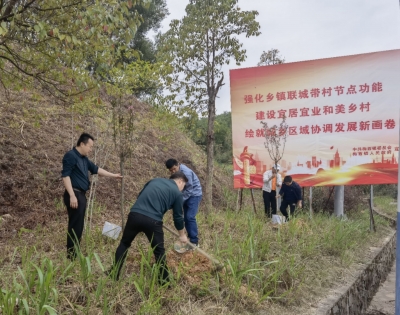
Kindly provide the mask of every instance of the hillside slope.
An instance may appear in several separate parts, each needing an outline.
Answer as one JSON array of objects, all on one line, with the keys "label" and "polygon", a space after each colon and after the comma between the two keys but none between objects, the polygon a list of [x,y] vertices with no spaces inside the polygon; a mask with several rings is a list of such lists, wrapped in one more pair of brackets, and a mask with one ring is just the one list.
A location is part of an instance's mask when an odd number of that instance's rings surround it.
[{"label": "hillside slope", "polygon": [[[42,94],[20,91],[0,95],[0,215],[10,214],[13,219],[8,225],[2,227],[2,237],[6,237],[7,233],[20,227],[31,228],[39,224],[51,224],[51,219],[55,214],[56,203],[60,201],[64,190],[60,175],[63,155],[72,148],[81,132],[89,132],[96,138],[95,145],[96,151],[90,158],[102,167],[112,172],[119,172],[119,160],[114,148],[112,128],[107,115],[98,115],[97,109],[76,109],[72,118],[69,106],[56,104],[55,100]],[[179,128],[177,119],[170,114],[157,111],[132,97],[124,100],[137,112],[145,126],[140,135],[134,154],[126,163],[126,186],[125,192],[126,200],[125,213],[127,214],[131,204],[144,184],[152,178],[170,176],[163,163],[169,158],[175,158],[195,170],[204,186],[206,156]],[[119,207],[120,201],[120,182],[99,177],[96,188],[96,201],[106,209],[105,215],[119,221],[120,215]],[[224,203],[223,191],[231,188],[231,177],[216,168],[214,180],[214,202],[217,206]],[[102,108],[110,108],[107,95],[102,94]],[[75,104],[73,108],[79,108],[80,104]]]}]

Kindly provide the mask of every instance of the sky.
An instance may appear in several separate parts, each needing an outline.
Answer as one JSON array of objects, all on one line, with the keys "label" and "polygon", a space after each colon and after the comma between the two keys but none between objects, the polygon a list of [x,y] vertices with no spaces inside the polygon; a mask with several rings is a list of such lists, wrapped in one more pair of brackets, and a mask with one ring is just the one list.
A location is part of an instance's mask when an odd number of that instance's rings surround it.
[{"label": "sky", "polygon": [[[247,51],[247,59],[238,67],[234,63],[224,67],[225,84],[220,91],[216,103],[217,115],[231,110],[230,99],[229,70],[256,66],[259,61],[262,52],[275,48],[279,50],[286,63],[358,54],[395,49],[400,49],[400,9],[398,0],[336,0],[332,1],[312,0],[239,0],[238,5],[243,11],[256,10],[260,13],[255,19],[260,23],[261,36],[250,38],[241,37],[241,41]],[[185,8],[189,0],[166,0],[170,14],[162,23],[161,33],[167,31],[171,19],[181,19],[185,14]]]}]

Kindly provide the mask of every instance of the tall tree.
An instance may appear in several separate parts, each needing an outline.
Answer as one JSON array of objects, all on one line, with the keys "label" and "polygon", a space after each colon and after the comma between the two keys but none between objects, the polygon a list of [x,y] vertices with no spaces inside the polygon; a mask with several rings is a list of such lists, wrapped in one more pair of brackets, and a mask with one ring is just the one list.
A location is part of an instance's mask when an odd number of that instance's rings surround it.
[{"label": "tall tree", "polygon": [[[99,72],[112,65],[115,58],[126,46],[134,36],[137,28],[141,22],[141,16],[136,12],[129,12],[129,8],[136,4],[136,0],[0,0],[0,84],[6,89],[11,83],[26,86],[33,83],[38,84],[56,96],[67,96],[88,88],[88,83],[95,73]],[[97,65],[89,74],[86,70],[90,63]],[[126,43],[117,47],[113,44],[117,41]]]},{"label": "tall tree", "polygon": [[277,49],[276,49],[273,48],[268,51],[263,51],[263,53],[261,54],[259,63],[256,65],[260,66],[273,65],[277,64],[281,64],[285,62],[285,60],[284,58],[280,56],[280,51]]},{"label": "tall tree", "polygon": [[[233,59],[237,66],[246,59],[246,51],[237,36],[243,34],[247,37],[259,35],[260,24],[255,20],[258,11],[243,11],[237,6],[238,0],[191,0],[186,9],[186,15],[180,20],[173,20],[170,24],[170,30],[165,33],[160,40],[160,52],[166,63],[171,66],[172,71],[166,78],[166,83],[171,93],[176,96],[176,104],[181,105],[190,110],[194,109],[208,116],[207,141],[207,168],[205,194],[207,209],[212,207],[213,164],[214,152],[214,136],[215,102],[218,94],[224,83],[223,66],[229,64]],[[179,99],[179,94],[183,92],[183,99]]]},{"label": "tall tree", "polygon": [[[215,143],[214,156],[215,160],[220,163],[225,164],[231,164],[232,160],[232,131],[231,112],[225,112],[219,115],[216,115],[215,119],[214,138]],[[190,133],[192,140],[199,146],[205,150],[207,143],[207,118],[201,118],[195,120],[188,129]],[[184,117],[183,120],[189,119],[189,117]]]},{"label": "tall tree", "polygon": [[139,13],[143,20],[138,29],[132,41],[130,42],[129,47],[139,52],[140,54],[140,59],[144,61],[152,62],[152,63],[156,62],[156,45],[153,40],[148,37],[148,33],[151,31],[156,32],[160,29],[161,23],[169,13],[166,4],[166,0],[150,0],[147,6],[145,6],[138,4],[130,9]]}]

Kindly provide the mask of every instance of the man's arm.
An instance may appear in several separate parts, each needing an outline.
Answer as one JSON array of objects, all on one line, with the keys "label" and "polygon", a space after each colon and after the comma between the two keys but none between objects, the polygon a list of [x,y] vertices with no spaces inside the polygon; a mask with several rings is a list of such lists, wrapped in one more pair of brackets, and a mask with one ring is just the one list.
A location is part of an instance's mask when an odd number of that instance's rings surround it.
[{"label": "man's arm", "polygon": [[65,188],[69,194],[70,198],[70,207],[74,209],[76,209],[78,206],[78,202],[72,187],[71,180],[69,176],[68,176],[61,178],[63,179],[63,183],[65,187]]},{"label": "man's arm", "polygon": [[101,168],[98,168],[98,174],[102,176],[108,177],[117,178],[119,179],[123,177],[120,173],[111,173]]},{"label": "man's arm", "polygon": [[70,207],[74,209],[78,208],[78,202],[74,192],[73,189],[70,176],[76,164],[76,159],[75,159],[73,154],[69,153],[72,151],[66,153],[62,161],[63,167],[61,174],[65,188],[69,194],[70,198]]},{"label": "man's arm", "polygon": [[173,216],[174,225],[175,227],[178,231],[183,230],[184,230],[184,225],[183,206],[183,200],[182,193],[181,195],[180,193],[176,195],[174,202],[172,206]]},{"label": "man's arm", "polygon": [[286,186],[284,185],[282,186],[281,187],[279,192],[280,193],[276,195],[276,198],[282,197],[284,195],[284,191]]},{"label": "man's arm", "polygon": [[266,184],[272,180],[275,176],[273,173],[271,177],[269,177],[269,172],[265,172],[263,175],[263,182]]}]

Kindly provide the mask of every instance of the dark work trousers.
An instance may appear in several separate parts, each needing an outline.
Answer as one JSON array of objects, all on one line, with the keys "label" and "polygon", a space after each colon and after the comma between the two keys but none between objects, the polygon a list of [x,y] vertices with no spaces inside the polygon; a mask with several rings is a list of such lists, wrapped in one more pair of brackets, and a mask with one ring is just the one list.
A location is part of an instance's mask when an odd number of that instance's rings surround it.
[{"label": "dark work trousers", "polygon": [[291,218],[294,214],[295,209],[296,205],[296,201],[294,201],[282,200],[280,208],[281,213],[285,216],[287,222],[289,219],[288,213],[287,210],[288,205],[290,208],[290,216]]},{"label": "dark work trousers", "polygon": [[156,262],[159,266],[159,282],[162,284],[169,282],[169,275],[168,268],[166,264],[166,260],[164,244],[163,222],[155,220],[147,216],[134,212],[130,212],[123,234],[121,241],[116,251],[113,269],[116,274],[116,279],[119,279],[121,269],[126,258],[128,250],[132,242],[139,232],[143,232],[151,244],[153,249]]},{"label": "dark work trousers", "polygon": [[79,191],[74,189],[74,192],[78,202],[78,208],[74,209],[70,207],[70,197],[67,191],[64,192],[64,204],[66,205],[68,213],[67,252],[67,257],[72,260],[76,258],[76,250],[74,245],[79,246],[83,231],[84,225],[85,214],[87,202],[85,194],[83,191]]},{"label": "dark work trousers", "polygon": [[[276,206],[277,208],[276,195],[276,190],[271,190],[271,192],[269,192],[263,191],[263,197],[265,209],[265,213],[267,217],[272,218],[272,214],[273,215],[277,213]],[[272,210],[271,212],[271,208],[272,206]]]}]

